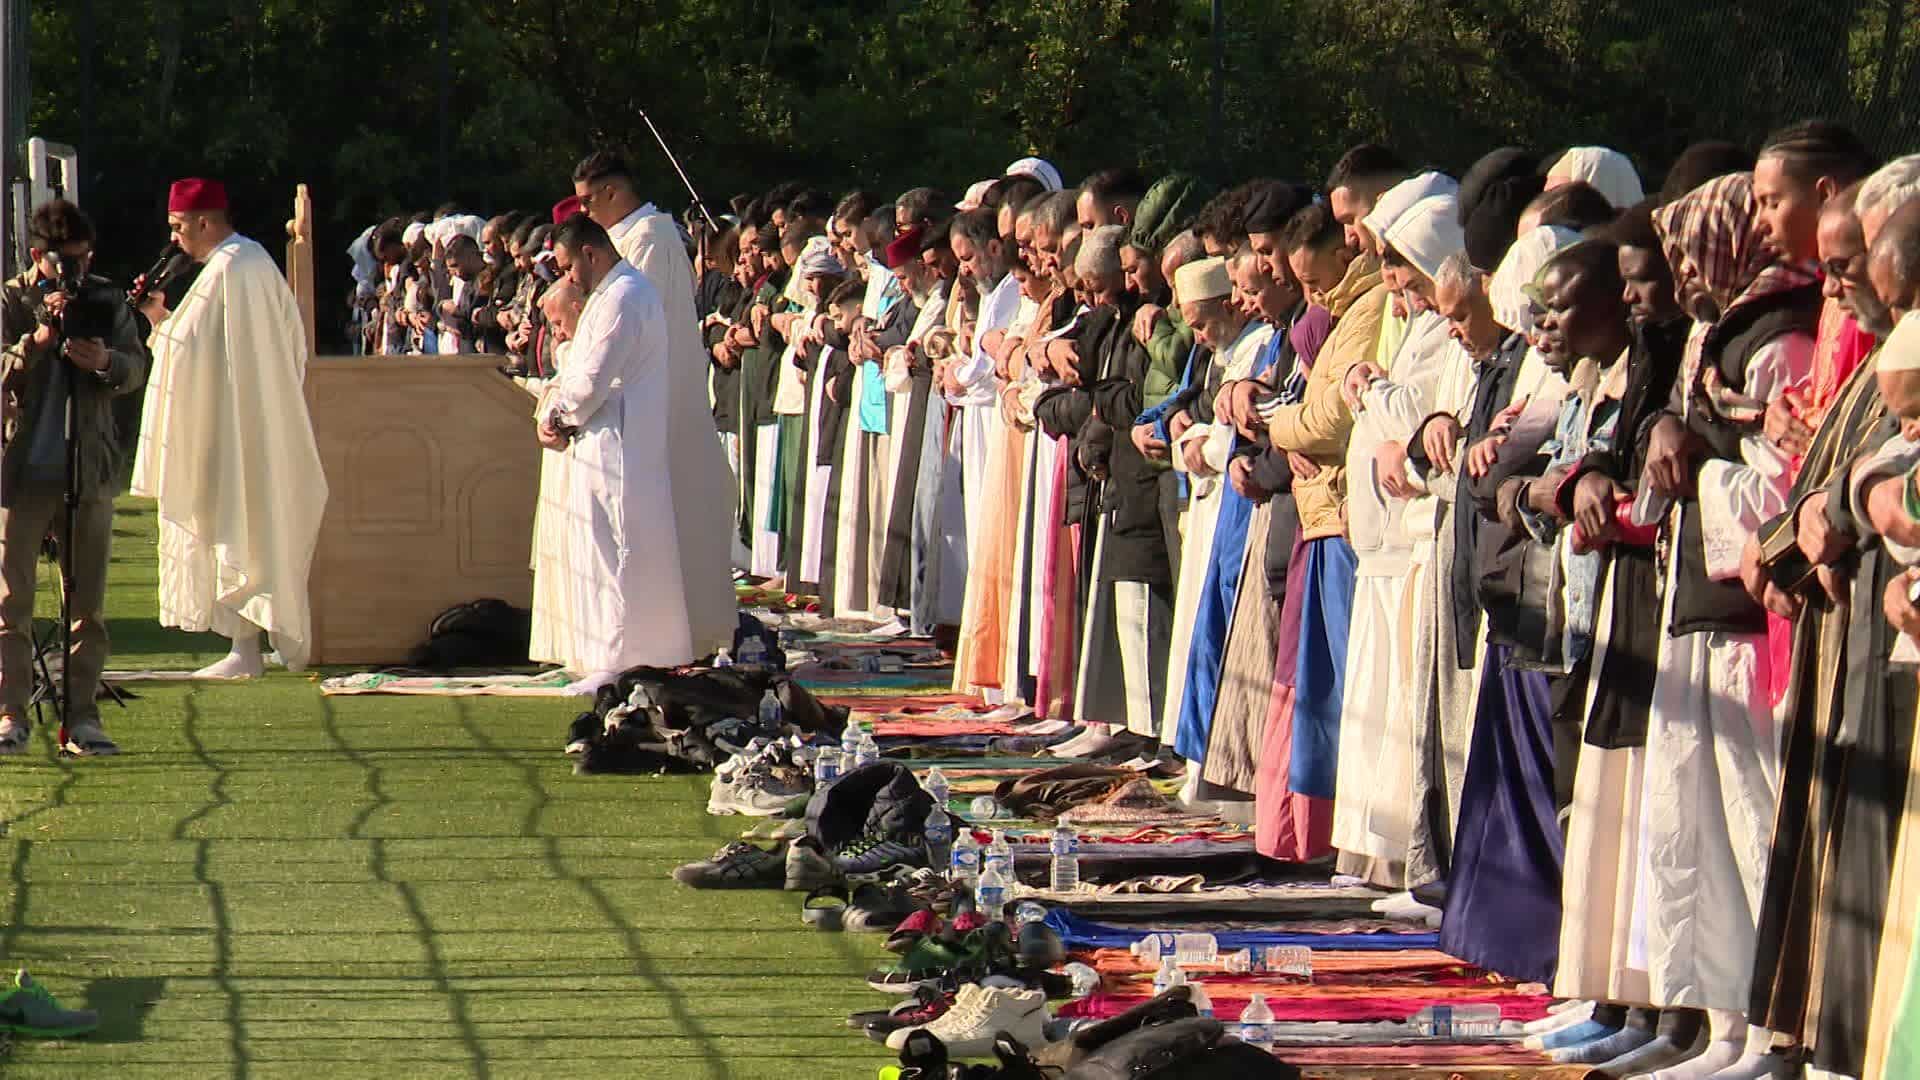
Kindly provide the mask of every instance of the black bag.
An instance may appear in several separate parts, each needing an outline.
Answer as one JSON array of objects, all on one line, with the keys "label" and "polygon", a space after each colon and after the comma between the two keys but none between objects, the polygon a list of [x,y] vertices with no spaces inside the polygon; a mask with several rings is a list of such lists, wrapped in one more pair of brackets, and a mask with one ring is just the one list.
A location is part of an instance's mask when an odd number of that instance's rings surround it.
[{"label": "black bag", "polygon": [[1065,1080],[1274,1080],[1300,1080],[1301,1070],[1262,1050],[1225,1035],[1224,1025],[1212,1018],[1196,1017],[1142,1028],[1105,1044],[1065,1072]]},{"label": "black bag", "polygon": [[[1563,671],[1564,615],[1559,555],[1555,545],[1538,543],[1525,534],[1506,534],[1494,554],[1478,566],[1477,595],[1485,614],[1489,642],[1513,648],[1512,665],[1528,669]],[[1482,529],[1483,537],[1499,537],[1501,530]]]},{"label": "black bag", "polygon": [[921,788],[910,769],[892,762],[879,761],[853,770],[829,786],[816,791],[808,803],[806,814],[808,833],[828,853],[838,852],[863,836],[875,833],[902,843],[911,843],[922,837],[927,815],[933,808],[933,799]]},{"label": "black bag", "polygon": [[409,668],[441,672],[467,668],[498,668],[524,666],[530,664],[531,613],[498,599],[487,598],[456,605],[441,612],[430,622],[427,640],[409,652],[406,664]]}]

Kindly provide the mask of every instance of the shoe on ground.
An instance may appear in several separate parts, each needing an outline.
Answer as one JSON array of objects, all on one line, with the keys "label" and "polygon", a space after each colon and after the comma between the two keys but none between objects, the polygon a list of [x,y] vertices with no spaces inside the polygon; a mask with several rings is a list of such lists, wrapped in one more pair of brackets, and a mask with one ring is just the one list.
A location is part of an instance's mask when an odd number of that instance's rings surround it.
[{"label": "shoe on ground", "polygon": [[772,771],[754,765],[739,770],[729,777],[714,776],[707,812],[718,816],[735,815],[769,817],[783,814],[797,799],[810,795],[810,787],[804,787],[797,782],[781,778]]},{"label": "shoe on ground", "polygon": [[99,1016],[94,1010],[66,1009],[41,985],[22,968],[16,975],[12,985],[0,992],[0,1032],[51,1038],[68,1038],[92,1032],[99,1024]]},{"label": "shoe on ground", "polygon": [[783,866],[783,887],[788,891],[810,892],[821,887],[838,883],[843,879],[833,861],[826,856],[813,839],[803,838],[788,844]]},{"label": "shoe on ground", "polygon": [[[972,1058],[992,1056],[996,1036],[1003,1033],[1029,1045],[1045,1043],[1046,1001],[1043,991],[1005,989],[970,986],[960,990],[951,1009],[937,1019],[924,1026],[923,1030],[942,1041],[951,1057]],[[888,1035],[888,1048],[898,1050],[905,1048],[910,1028]]]},{"label": "shoe on ground", "polygon": [[842,874],[851,877],[859,876],[874,879],[899,867],[909,870],[924,866],[927,862],[924,843],[904,843],[879,834],[869,834],[861,837],[833,856],[834,864]]},{"label": "shoe on ground", "polygon": [[881,966],[868,974],[867,983],[873,989],[890,993],[912,993],[921,987],[937,985],[955,968],[967,961],[968,953],[965,946],[958,946],[937,938],[924,938],[897,962]]},{"label": "shoe on ground", "polygon": [[921,908],[912,912],[894,928],[882,946],[891,953],[903,955],[923,938],[939,935],[943,928],[942,919],[929,908]]},{"label": "shoe on ground", "polygon": [[0,755],[11,756],[24,753],[28,747],[31,729],[29,721],[24,717],[11,714],[0,715]]},{"label": "shoe on ground", "polygon": [[849,932],[864,933],[891,932],[916,911],[911,897],[904,885],[895,883],[886,885],[874,884],[861,884],[853,892],[844,919],[843,928]]},{"label": "shoe on ground", "polygon": [[923,987],[892,1012],[869,1020],[861,1026],[868,1038],[884,1044],[894,1032],[912,1028],[923,1027],[951,1011],[957,995],[934,987]]},{"label": "shoe on ground", "polygon": [[754,888],[779,888],[785,875],[788,859],[787,854],[778,848],[768,849],[742,841],[735,841],[726,845],[707,860],[683,865],[671,872],[674,879],[689,887],[708,889]]},{"label": "shoe on ground", "polygon": [[63,727],[60,733],[60,748],[64,754],[75,757],[114,756],[120,754],[120,748],[106,734],[100,722],[96,719],[78,721],[70,727]]}]

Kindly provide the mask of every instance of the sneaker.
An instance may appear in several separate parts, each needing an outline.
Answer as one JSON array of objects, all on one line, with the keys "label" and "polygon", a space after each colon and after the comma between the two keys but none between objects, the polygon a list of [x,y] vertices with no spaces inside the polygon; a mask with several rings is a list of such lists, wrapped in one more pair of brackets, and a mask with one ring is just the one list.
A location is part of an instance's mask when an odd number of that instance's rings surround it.
[{"label": "sneaker", "polygon": [[742,841],[736,841],[726,845],[707,860],[680,866],[672,872],[673,879],[691,887],[709,889],[742,888],[777,888],[782,881],[787,862],[787,855],[777,848],[767,849]]},{"label": "sneaker", "polygon": [[93,1031],[99,1024],[98,1014],[92,1010],[74,1010],[63,1008],[51,994],[22,969],[17,972],[13,985],[0,993],[0,1031],[49,1038],[68,1038]]},{"label": "sneaker", "polygon": [[17,755],[25,752],[28,746],[31,728],[28,720],[24,717],[11,714],[0,715],[0,755]]},{"label": "sneaker", "polygon": [[842,873],[850,877],[859,876],[872,879],[888,873],[896,867],[910,869],[926,865],[925,847],[919,843],[903,843],[881,835],[869,834],[856,840],[852,844],[835,854],[834,861]]},{"label": "sneaker", "polygon": [[[888,1009],[861,1011],[849,1014],[846,1026],[857,1031],[866,1030],[871,1023],[888,1021],[924,1008],[944,999],[943,1011],[946,1006],[950,1006],[953,995],[935,987],[924,987],[901,999]],[[917,1023],[928,1022],[935,1017],[929,1016]],[[894,1030],[895,1026],[889,1026],[886,1031]],[[884,1041],[884,1033],[879,1037]]]},{"label": "sneaker", "polygon": [[748,766],[725,780],[716,774],[708,805],[709,814],[767,817],[783,814],[798,799],[811,795],[811,785],[803,786],[796,780],[784,778],[772,770]]},{"label": "sneaker", "polygon": [[944,1015],[952,1009],[958,995],[933,988],[924,987],[899,1007],[885,1015],[868,1020],[861,1028],[868,1037],[884,1044],[895,1031],[923,1027]]},{"label": "sneaker", "polygon": [[956,967],[966,960],[965,949],[937,938],[924,938],[897,962],[877,968],[869,973],[866,983],[873,989],[890,993],[912,993],[923,986],[936,986]]},{"label": "sneaker", "polygon": [[[992,1056],[995,1038],[1003,1032],[1025,1044],[1038,1045],[1045,1042],[1046,998],[1041,990],[967,986],[958,991],[953,1007],[940,1017],[924,1026],[923,1030],[945,1043],[949,1056],[963,1058]],[[911,1028],[888,1035],[888,1048],[899,1050],[905,1048]]]},{"label": "sneaker", "polygon": [[793,842],[788,847],[783,865],[784,885],[785,890],[808,892],[840,881],[842,877],[832,860],[828,859],[813,840],[804,838]]},{"label": "sneaker", "polygon": [[74,757],[111,756],[120,754],[120,749],[106,734],[100,722],[96,719],[79,721],[70,727],[61,727],[59,743],[62,753]]},{"label": "sneaker", "polygon": [[943,928],[942,919],[929,908],[920,908],[912,913],[896,927],[883,944],[883,948],[892,953],[903,955],[923,938],[939,934]]}]

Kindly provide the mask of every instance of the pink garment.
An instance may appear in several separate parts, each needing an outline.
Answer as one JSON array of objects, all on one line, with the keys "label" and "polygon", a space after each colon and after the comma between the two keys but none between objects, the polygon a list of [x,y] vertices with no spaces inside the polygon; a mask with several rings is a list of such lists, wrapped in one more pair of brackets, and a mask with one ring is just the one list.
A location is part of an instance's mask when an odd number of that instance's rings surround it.
[{"label": "pink garment", "polygon": [[1290,786],[1295,689],[1294,682],[1306,581],[1306,542],[1296,537],[1282,611],[1273,687],[1256,778],[1256,848],[1263,856],[1286,861],[1310,861],[1332,853],[1333,801],[1293,793]]},{"label": "pink garment", "polygon": [[1079,527],[1065,525],[1069,482],[1070,441],[1062,436],[1053,471],[1052,497],[1041,524],[1035,527],[1035,543],[1042,556],[1038,561],[1047,603],[1039,615],[1041,619],[1041,654],[1038,658],[1034,713],[1040,719],[1071,718],[1077,669],[1078,621],[1077,563]]}]

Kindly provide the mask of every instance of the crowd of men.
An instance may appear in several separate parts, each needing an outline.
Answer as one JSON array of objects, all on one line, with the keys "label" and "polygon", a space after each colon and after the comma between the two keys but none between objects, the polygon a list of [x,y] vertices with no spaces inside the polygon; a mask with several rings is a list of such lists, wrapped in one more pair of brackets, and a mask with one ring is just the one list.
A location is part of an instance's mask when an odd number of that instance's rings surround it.
[{"label": "crowd of men", "polygon": [[[1757,153],[1723,142],[1690,147],[1651,196],[1628,158],[1606,148],[1492,151],[1455,177],[1414,167],[1381,145],[1355,146],[1318,187],[1263,178],[1219,191],[1197,176],[1104,169],[1070,189],[1052,164],[1029,157],[955,195],[924,186],[890,199],[786,184],[735,205],[690,245],[714,422],[735,469],[735,565],[819,602],[825,614],[937,638],[955,650],[956,688],[1085,726],[1066,755],[1177,756],[1190,803],[1255,824],[1261,852],[1288,861],[1335,858],[1339,872],[1404,891],[1387,910],[1437,920],[1447,953],[1594,1004],[1592,1062],[1638,1053],[1670,1078],[1771,1076],[1802,1057],[1813,1075],[1906,1075],[1870,1054],[1902,1053],[1913,905],[1920,889],[1920,828],[1902,845],[1917,690],[1907,636],[1920,628],[1920,338],[1920,155],[1882,164],[1844,127],[1813,121],[1775,133]],[[370,229],[355,245],[377,351],[502,351],[519,371],[553,372],[540,313],[548,219],[448,217]],[[596,153],[551,219],[612,217],[639,203],[624,163]]]}]

